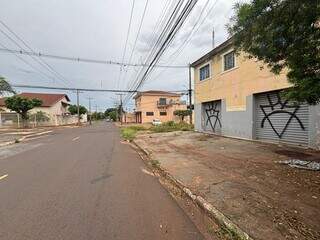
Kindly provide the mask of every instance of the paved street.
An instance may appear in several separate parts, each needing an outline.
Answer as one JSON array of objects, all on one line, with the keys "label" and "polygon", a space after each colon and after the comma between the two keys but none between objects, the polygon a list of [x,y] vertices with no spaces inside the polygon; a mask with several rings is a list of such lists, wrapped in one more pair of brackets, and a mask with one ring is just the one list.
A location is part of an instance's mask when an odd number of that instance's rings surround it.
[{"label": "paved street", "polygon": [[148,174],[143,163],[136,152],[128,145],[120,142],[118,129],[109,123],[103,123],[90,127],[59,130],[48,136],[0,149],[0,239],[7,240],[51,240],[64,239],[68,240],[137,239],[203,239],[193,224],[161,185],[156,178]]}]

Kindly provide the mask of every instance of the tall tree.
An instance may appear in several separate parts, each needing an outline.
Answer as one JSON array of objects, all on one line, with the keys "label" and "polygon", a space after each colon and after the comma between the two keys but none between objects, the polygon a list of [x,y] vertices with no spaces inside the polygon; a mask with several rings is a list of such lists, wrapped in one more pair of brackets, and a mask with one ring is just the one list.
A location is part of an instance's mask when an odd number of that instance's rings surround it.
[{"label": "tall tree", "polygon": [[[69,111],[72,115],[76,115],[78,112],[77,105],[70,105],[68,109]],[[79,107],[79,111],[80,115],[82,115],[88,112],[87,111],[87,110],[84,106],[80,105]]]},{"label": "tall tree", "polygon": [[24,127],[26,123],[26,121],[28,118],[28,111],[36,107],[37,107],[41,106],[42,102],[41,100],[37,99],[30,99],[15,95],[16,96],[9,97],[5,99],[5,104],[7,108],[18,113],[21,117],[24,123]]},{"label": "tall tree", "polygon": [[228,26],[229,33],[234,37],[234,42],[236,50],[248,53],[249,59],[253,57],[266,63],[273,73],[278,74],[285,69],[287,70],[287,76],[288,80],[293,86],[284,92],[287,98],[301,102],[307,101],[310,104],[316,104],[320,102],[320,2],[316,0],[301,0],[297,1],[287,0],[253,0],[249,3],[237,3],[235,6],[235,14],[232,18]]},{"label": "tall tree", "polygon": [[7,92],[10,93],[15,93],[15,92],[9,83],[6,81],[4,77],[0,76],[0,96],[1,96],[5,95],[3,94]]}]

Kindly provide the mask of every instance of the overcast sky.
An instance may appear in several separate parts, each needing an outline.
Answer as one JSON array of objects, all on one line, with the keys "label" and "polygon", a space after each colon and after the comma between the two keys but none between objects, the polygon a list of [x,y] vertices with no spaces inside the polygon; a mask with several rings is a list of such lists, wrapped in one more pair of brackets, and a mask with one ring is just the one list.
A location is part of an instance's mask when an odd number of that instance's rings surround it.
[{"label": "overcast sky", "polygon": [[[38,0],[1,0],[0,19],[6,24],[37,52],[86,58],[122,61],[130,16],[131,8],[133,0],[52,0],[48,1]],[[120,67],[112,65],[103,65],[48,59],[43,59],[68,81],[64,81],[50,74],[30,57],[20,55],[24,60],[33,65],[34,69],[13,54],[0,52],[0,74],[13,84],[23,84],[65,87],[126,89],[133,80],[138,69],[133,67],[122,69],[121,77],[119,82]],[[184,65],[194,61],[212,48],[212,29],[215,28],[215,40],[216,46],[228,38],[226,26],[233,11],[234,0],[210,0],[204,9],[207,0],[199,0],[183,27],[177,35],[172,45],[160,60],[160,64]],[[157,36],[154,32],[158,30],[156,24],[167,2],[172,4],[177,0],[149,0],[143,24],[132,59],[132,63],[141,63],[150,49],[150,44]],[[188,69],[156,69],[141,90],[180,90],[187,89],[188,83]],[[124,60],[128,61],[135,41],[145,5],[147,0],[135,0],[132,22],[128,42],[127,49]],[[111,107],[119,97],[111,93],[97,93],[83,92],[80,98],[81,104],[88,106],[88,97],[93,97],[93,106],[97,105],[99,110]],[[0,25],[0,48],[20,49],[1,32],[7,29]],[[65,92],[70,96],[72,101],[75,102],[75,94],[71,92]],[[44,92],[40,90],[18,89],[21,91]],[[181,46],[191,35],[191,38],[183,48]],[[132,104],[128,104],[127,108],[132,108]]]}]

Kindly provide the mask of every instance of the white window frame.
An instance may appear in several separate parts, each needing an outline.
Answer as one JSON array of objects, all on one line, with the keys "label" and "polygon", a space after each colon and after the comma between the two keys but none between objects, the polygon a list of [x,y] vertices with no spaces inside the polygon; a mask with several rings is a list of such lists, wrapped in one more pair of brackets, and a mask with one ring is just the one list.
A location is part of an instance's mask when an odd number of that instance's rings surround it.
[{"label": "white window frame", "polygon": [[236,51],[232,48],[220,55],[221,56],[221,60],[222,64],[221,63],[222,69],[221,69],[222,71],[221,72],[223,73],[231,71],[237,68],[238,68],[237,63],[237,58],[235,52],[234,55],[234,67],[227,70],[225,70],[225,63],[224,59],[225,55],[226,55],[234,51]]},{"label": "white window frame", "polygon": [[[198,67],[198,76],[199,82],[203,82],[208,80],[211,79],[212,75],[212,65],[211,61],[209,61],[203,64]],[[209,77],[206,78],[202,80],[200,80],[200,69],[206,66],[207,65],[209,65]]]}]

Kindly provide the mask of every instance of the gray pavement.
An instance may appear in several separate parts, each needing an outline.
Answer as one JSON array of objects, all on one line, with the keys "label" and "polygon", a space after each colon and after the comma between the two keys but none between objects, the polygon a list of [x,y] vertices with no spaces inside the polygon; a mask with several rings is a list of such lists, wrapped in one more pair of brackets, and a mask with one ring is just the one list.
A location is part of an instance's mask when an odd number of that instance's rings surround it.
[{"label": "gray pavement", "polygon": [[0,240],[38,240],[64,239],[68,240],[137,239],[202,239],[201,235],[193,224],[155,177],[148,174],[143,163],[135,151],[128,145],[120,142],[118,129],[109,123],[103,123],[89,127],[58,130],[48,136],[27,142],[0,148]]}]

